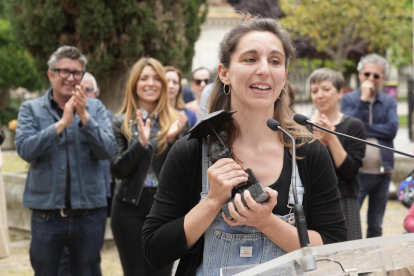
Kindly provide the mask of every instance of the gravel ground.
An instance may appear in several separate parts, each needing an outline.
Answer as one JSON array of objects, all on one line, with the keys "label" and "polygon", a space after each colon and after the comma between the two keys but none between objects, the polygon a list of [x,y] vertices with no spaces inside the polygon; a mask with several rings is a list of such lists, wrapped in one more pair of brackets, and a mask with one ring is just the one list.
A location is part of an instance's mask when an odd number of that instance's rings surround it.
[{"label": "gravel ground", "polygon": [[[28,251],[30,242],[30,240],[26,239],[21,235],[15,235],[11,237],[11,252],[10,257],[0,260],[0,276],[10,276],[14,275],[25,276],[33,275],[33,272],[30,263]],[[383,225],[383,231],[384,235],[397,235],[404,232],[403,225],[403,221],[408,211],[408,210],[399,203],[391,199],[388,203]],[[121,276],[123,275],[117,250],[113,242],[109,241],[105,245],[102,251],[102,270],[104,276]],[[361,210],[362,228],[365,236],[366,231],[366,201]]]}]

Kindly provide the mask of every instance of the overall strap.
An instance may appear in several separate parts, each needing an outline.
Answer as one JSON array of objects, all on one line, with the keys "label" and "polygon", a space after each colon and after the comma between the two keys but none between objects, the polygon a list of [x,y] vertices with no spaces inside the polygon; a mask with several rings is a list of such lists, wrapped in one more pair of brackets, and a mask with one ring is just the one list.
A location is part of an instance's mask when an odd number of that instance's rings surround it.
[{"label": "overall strap", "polygon": [[209,185],[207,171],[210,166],[211,166],[211,161],[210,163],[209,159],[206,154],[207,150],[207,144],[204,138],[202,141],[202,186],[201,199],[203,199],[207,196],[209,189]]}]

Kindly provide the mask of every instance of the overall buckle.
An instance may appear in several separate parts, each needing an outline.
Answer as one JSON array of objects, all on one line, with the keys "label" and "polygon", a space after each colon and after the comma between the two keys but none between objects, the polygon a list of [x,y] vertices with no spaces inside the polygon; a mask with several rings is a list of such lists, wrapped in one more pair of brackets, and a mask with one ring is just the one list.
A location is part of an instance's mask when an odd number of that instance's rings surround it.
[{"label": "overall buckle", "polygon": [[64,209],[60,209],[60,213],[61,217],[69,217],[67,216],[69,215],[65,214]]}]

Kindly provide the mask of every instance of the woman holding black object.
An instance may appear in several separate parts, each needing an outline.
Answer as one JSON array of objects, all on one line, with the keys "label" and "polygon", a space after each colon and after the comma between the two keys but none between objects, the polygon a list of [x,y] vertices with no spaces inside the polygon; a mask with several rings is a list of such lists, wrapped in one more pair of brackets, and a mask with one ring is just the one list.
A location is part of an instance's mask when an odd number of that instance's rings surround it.
[{"label": "woman holding black object", "polygon": [[162,65],[156,60],[152,58],[142,58],[132,68],[126,87],[126,93],[122,108],[118,114],[114,116],[112,125],[117,145],[116,153],[111,159],[111,173],[120,180],[116,189],[111,218],[111,226],[125,276],[148,275],[171,275],[172,263],[160,271],[157,271],[150,267],[145,258],[142,246],[142,229],[145,219],[149,212],[153,202],[153,197],[157,189],[159,174],[172,143],[185,132],[189,129],[186,117],[181,115],[174,109],[169,106],[167,83]]},{"label": "woman holding black object", "polygon": [[[319,245],[347,240],[335,174],[327,149],[319,142],[306,129],[292,121],[293,113],[289,107],[284,85],[287,79],[289,62],[294,59],[295,53],[288,34],[275,20],[256,18],[247,15],[242,23],[229,32],[220,44],[218,73],[212,94],[210,112],[236,110],[232,121],[225,125],[228,136],[228,145],[232,152],[232,158],[222,158],[207,169],[208,161],[204,153],[205,145],[202,141],[181,139],[175,143],[166,160],[159,179],[159,187],[151,211],[146,220],[143,231],[144,250],[149,263],[156,268],[162,268],[180,258],[176,275],[220,275],[220,268],[262,263],[299,248],[299,241],[296,228],[291,224],[292,210],[287,207],[291,177],[291,140],[269,129],[266,124],[268,118],[274,118],[297,139],[298,186],[300,191],[299,200],[304,207],[311,245]],[[246,190],[244,194],[248,207],[243,206],[239,194],[235,194],[235,206],[230,204],[230,213],[234,220],[229,220],[221,214],[221,207],[230,200],[233,187],[247,180],[246,168],[251,168],[260,182],[265,186],[270,198],[264,203],[256,203]]]},{"label": "woman holding black object", "polygon": [[[359,170],[362,165],[362,160],[365,154],[365,144],[351,139],[334,135],[315,128],[313,128],[314,133],[319,135],[321,142],[327,147],[332,159],[338,179],[338,186],[341,193],[341,204],[345,219],[348,240],[362,239],[361,227],[358,198],[359,182]],[[363,124],[359,119],[346,116],[339,109],[339,102],[342,97],[343,93],[342,89],[345,83],[344,79],[340,73],[328,68],[320,68],[313,72],[310,77],[311,96],[312,101],[318,112],[312,116],[311,121],[323,127],[361,139],[365,139],[365,133]]]}]

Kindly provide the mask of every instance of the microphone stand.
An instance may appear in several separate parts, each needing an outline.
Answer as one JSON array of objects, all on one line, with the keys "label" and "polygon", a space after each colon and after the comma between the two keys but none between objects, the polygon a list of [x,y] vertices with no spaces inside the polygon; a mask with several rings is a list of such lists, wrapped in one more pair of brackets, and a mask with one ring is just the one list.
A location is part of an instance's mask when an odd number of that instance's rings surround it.
[{"label": "microphone stand", "polygon": [[[358,138],[341,133],[333,131],[323,127],[311,122],[306,118],[306,121],[305,119],[304,124],[308,124],[315,127],[330,133],[338,136],[342,136],[348,138],[364,143],[371,146],[387,150],[402,155],[412,158],[414,158],[414,155],[409,154],[381,145],[374,143]],[[301,124],[301,123],[295,120],[295,118],[294,117],[295,122],[299,124]],[[302,115],[302,116],[306,117],[303,115]]]},{"label": "microphone stand", "polygon": [[270,119],[266,122],[269,128],[275,131],[280,130],[292,140],[292,170],[291,183],[294,200],[294,213],[296,229],[297,229],[300,246],[302,249],[303,256],[300,260],[302,271],[305,272],[311,271],[317,269],[316,264],[314,256],[311,254],[310,243],[307,228],[306,220],[304,212],[303,207],[298,200],[296,183],[296,148],[295,139],[285,130],[280,126],[280,123],[273,119]]}]

